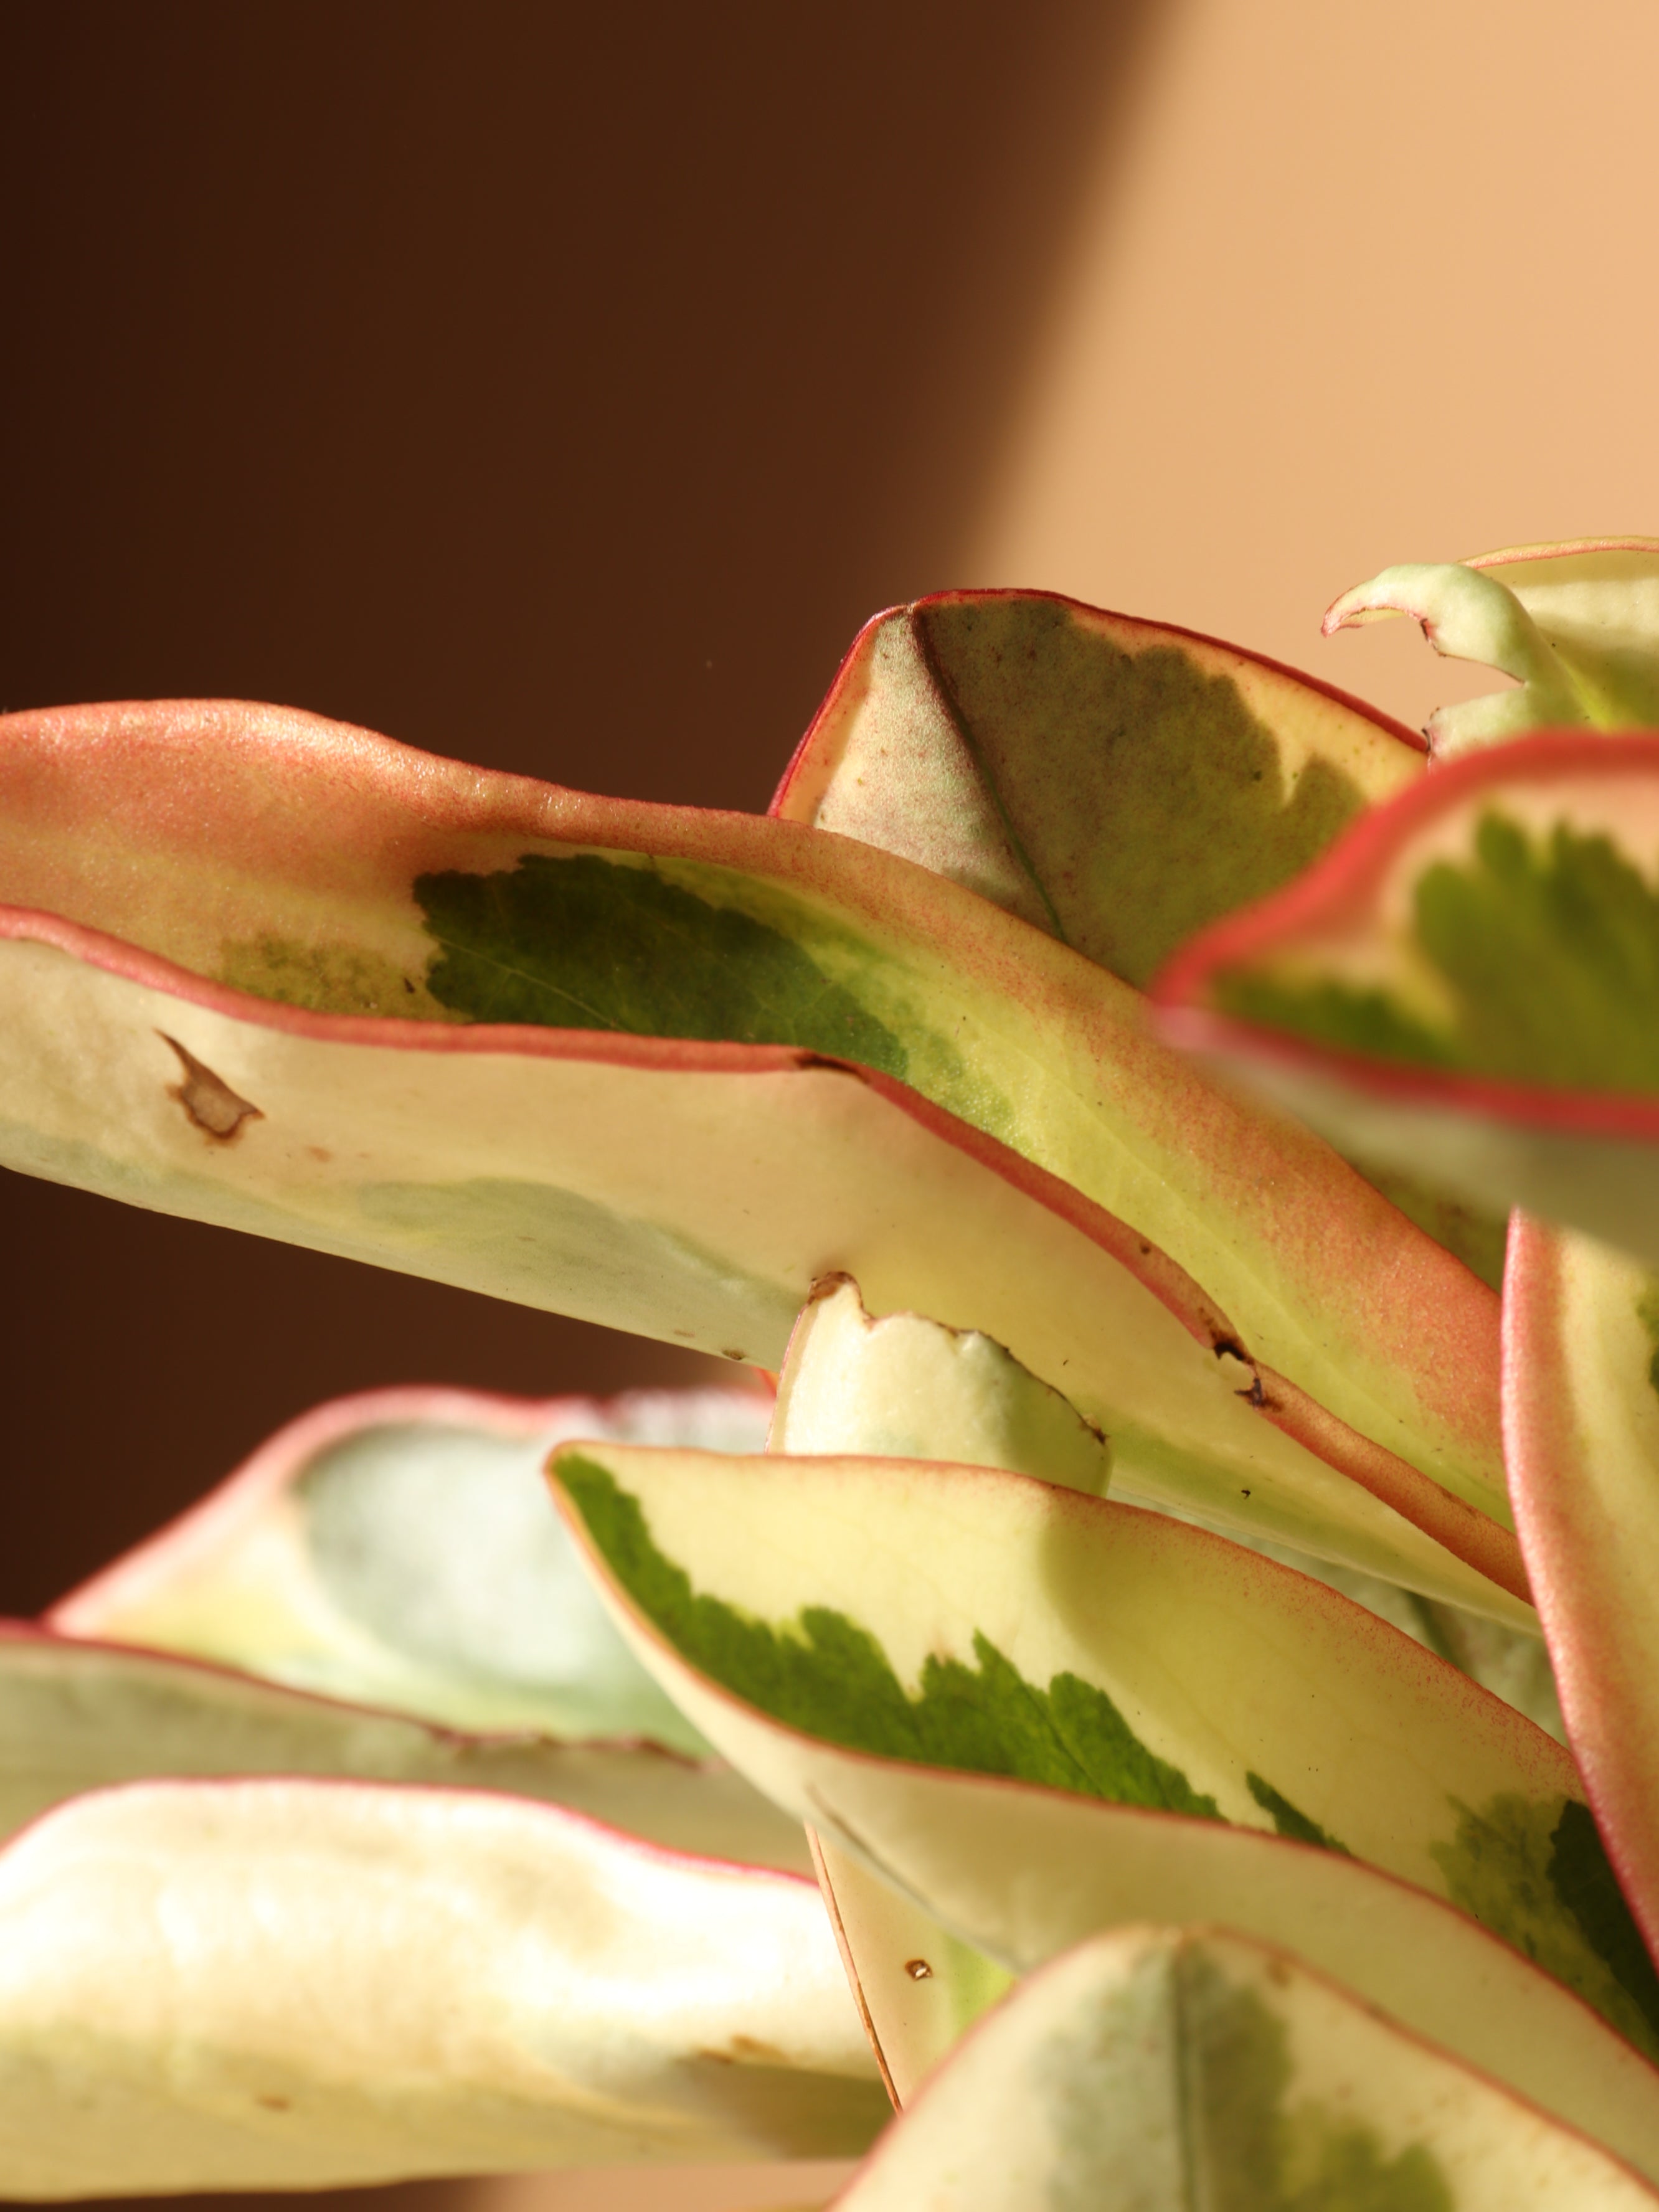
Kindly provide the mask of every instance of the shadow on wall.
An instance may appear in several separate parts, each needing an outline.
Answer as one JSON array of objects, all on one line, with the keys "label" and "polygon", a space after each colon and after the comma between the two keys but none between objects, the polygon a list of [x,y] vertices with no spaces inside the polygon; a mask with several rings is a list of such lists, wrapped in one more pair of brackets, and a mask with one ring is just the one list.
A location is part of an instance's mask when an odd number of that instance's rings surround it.
[{"label": "shadow on wall", "polygon": [[[627,795],[760,808],[854,630],[878,605],[952,580],[1086,162],[1122,106],[1157,0],[837,0],[650,9],[431,1],[153,0],[143,9],[60,0],[0,23],[0,71],[11,94],[0,149],[4,538],[0,543],[0,706],[216,693],[295,703],[477,762]],[[285,1418],[340,1391],[425,1377],[532,1395],[703,1377],[690,1354],[3,1176],[9,1384],[0,1515],[0,1612],[31,1613],[199,1493]],[[494,2212],[744,2203],[828,2193],[830,2177],[752,2176],[740,2185],[592,2176],[476,2185]],[[452,2182],[374,2192],[397,2212],[440,2212],[475,2185]]]},{"label": "shadow on wall", "polygon": [[[0,159],[9,341],[0,367],[7,532],[0,550],[0,702],[13,708],[100,697],[231,695],[295,703],[477,762],[624,794],[760,808],[854,628],[878,605],[949,580],[1092,138],[1120,96],[1152,0],[920,0],[603,10],[559,5],[161,0],[141,10],[62,0],[6,15],[0,64],[13,94]],[[204,1488],[276,1424],[328,1394],[424,1377],[532,1394],[702,1375],[688,1354],[2,1177],[13,1386],[0,1504],[0,1610],[31,1611]]]}]

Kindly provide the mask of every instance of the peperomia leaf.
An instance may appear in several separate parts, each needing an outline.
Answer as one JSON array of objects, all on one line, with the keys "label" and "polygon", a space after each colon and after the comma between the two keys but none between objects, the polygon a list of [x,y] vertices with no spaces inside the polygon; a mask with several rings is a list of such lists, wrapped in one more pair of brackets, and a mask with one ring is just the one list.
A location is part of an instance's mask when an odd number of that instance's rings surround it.
[{"label": "peperomia leaf", "polygon": [[224,2188],[311,2188],[436,2173],[658,2160],[843,2156],[867,2143],[886,2109],[815,1890],[799,1879],[667,1852],[555,1807],[483,1792],[319,1780],[155,1781],[76,1797],[0,1850],[0,2190],[23,2199]]},{"label": "peperomia leaf", "polygon": [[283,1429],[202,1504],[55,1606],[47,1620],[59,1632],[189,1654],[333,1697],[405,1711],[473,1732],[519,1729],[564,1738],[643,1736],[690,1752],[704,1747],[616,1635],[548,1502],[540,1469],[552,1444],[576,1436],[760,1450],[770,1408],[757,1394],[726,1390],[632,1393],[607,1403],[576,1398],[534,1402],[438,1389],[376,1392],[319,1407]]},{"label": "peperomia leaf", "polygon": [[874,1321],[865,1310],[857,1285],[848,1278],[825,1278],[804,1309],[791,1337],[779,1384],[768,1448],[774,1452],[925,1458],[1000,1468],[1103,1496],[1110,1476],[1110,1444],[1066,1402],[983,1333],[946,1328],[918,1314],[896,1314]]},{"label": "peperomia leaf", "polygon": [[[571,1445],[553,1462],[568,1512],[640,1654],[713,1742],[780,1802],[832,1834],[811,1791],[777,1772],[732,1723],[730,1699],[816,1741],[894,1761],[969,1771],[1258,1830],[1361,1858],[1460,1904],[1543,1962],[1646,2048],[1659,2051],[1659,1991],[1632,1923],[1581,1923],[1561,1886],[1605,1865],[1569,1759],[1553,1741],[1404,1637],[1308,1579],[1187,1525],[995,1471],[862,1460],[747,1462],[666,1450]],[[994,1957],[1009,1954],[899,1872],[931,1911]]]},{"label": "peperomia leaf", "polygon": [[1646,1267],[1585,1237],[1553,1231],[1522,1216],[1514,1229],[1505,1304],[1506,1440],[1518,1518],[1557,1663],[1567,1730],[1622,1887],[1659,1958],[1659,1624],[1653,1597],[1659,1557],[1659,1287]]},{"label": "peperomia leaf", "polygon": [[1456,563],[1396,565],[1340,597],[1324,617],[1325,635],[1399,613],[1418,619],[1434,649],[1449,657],[1486,663],[1514,679],[1516,688],[1437,710],[1426,732],[1437,757],[1447,758],[1543,728],[1641,729],[1659,724],[1659,540],[1612,538],[1504,550]]},{"label": "peperomia leaf", "polygon": [[1485,1205],[1518,1204],[1659,1261],[1659,898],[1652,882],[1659,849],[1659,738],[1539,736],[1452,762],[1401,801],[1370,816],[1297,886],[1200,938],[1173,963],[1159,990],[1173,1035],[1243,1067],[1360,1150],[1431,1170]]},{"label": "peperomia leaf", "polygon": [[819,1884],[881,2073],[896,2106],[910,2103],[926,2077],[985,2009],[1005,1994],[1014,1978],[1006,1969],[951,1935],[911,1899],[840,1845],[808,1832]]},{"label": "peperomia leaf", "polygon": [[1037,1973],[986,2020],[882,2142],[836,2206],[843,2212],[1018,2212],[1111,2205],[1165,2212],[1210,2205],[1262,2212],[1645,2212],[1659,2196],[1625,2165],[1279,1953],[1222,1931],[1134,1929],[1094,1938]]},{"label": "peperomia leaf", "polygon": [[[393,1030],[256,1005],[147,965],[143,981],[58,950],[58,924],[0,944],[0,1091],[35,1123],[26,1146],[33,1164],[143,1200],[555,1305],[607,1323],[775,1364],[814,1281],[842,1267],[856,1274],[874,1310],[915,1310],[989,1335],[1073,1401],[1145,1488],[1470,1607],[1514,1618],[1525,1581],[1512,1533],[1387,1450],[1366,1443],[1245,1352],[1228,1318],[1143,1237],[1011,1152],[882,1076],[787,1049],[635,1041],[527,1030]],[[165,1026],[225,1091],[258,1104],[260,1119],[228,1140],[206,1133],[183,1103]],[[1479,1412],[1468,1385],[1487,1356],[1485,1308],[1450,1324],[1443,1396]]]},{"label": "peperomia leaf", "polygon": [[1546,1837],[1541,1855],[1502,1807],[1455,1863],[1459,1909],[1326,1846],[1251,1827],[1120,1804],[995,1774],[959,1772],[853,1750],[775,1719],[691,1666],[632,1607],[623,1609],[642,1656],[738,1767],[830,1843],[892,1884],[932,1921],[1010,1970],[1026,1972],[1097,1929],[1135,1921],[1218,1922],[1296,1953],[1395,2016],[1659,2177],[1659,2074],[1633,2048],[1534,1960],[1568,1972],[1646,2049],[1659,2044],[1607,1960],[1592,1961],[1573,1911],[1577,1865],[1559,1863]]},{"label": "peperomia leaf", "polygon": [[15,1625],[0,1631],[0,1834],[11,1834],[61,1801],[98,1788],[161,1776],[316,1775],[511,1794],[550,1802],[672,1850],[802,1875],[811,1863],[799,1830],[729,1771],[644,1745],[560,1744],[528,1735],[463,1736],[406,1717],[347,1705],[162,1654],[72,1640]]},{"label": "peperomia leaf", "polygon": [[[968,891],[871,847],[781,823],[601,801],[427,759],[366,735],[267,708],[161,707],[10,717],[0,738],[0,1155],[24,1170],[770,1364],[816,1274],[850,1266],[876,1298],[887,1297],[846,1213],[883,1165],[847,1104],[809,1112],[812,1060],[848,1058],[892,1079],[1112,1212],[1133,1243],[1200,1290],[1214,1350],[1242,1353],[1261,1415],[1449,1543],[1458,1527],[1490,1548],[1459,1504],[1506,1534],[1498,1435],[1496,1302],[1315,1138],[1224,1091],[1148,1034],[1139,995],[1089,961]],[[808,1254],[781,1265],[782,1194],[749,1206],[737,1191],[753,1171],[817,1185],[825,1206]],[[994,1319],[906,1284],[894,1301],[993,1334],[1060,1388]],[[930,1241],[941,1206],[912,1202],[892,1233],[907,1248]],[[1428,1308],[1443,1322],[1431,1351],[1419,1325]]]},{"label": "peperomia leaf", "polygon": [[943,592],[876,617],[860,634],[783,779],[772,812],[900,854],[988,897],[1138,986],[1194,930],[1295,876],[1360,811],[1408,787],[1423,769],[1421,741],[1374,711],[1265,659],[1188,632],[1104,612],[1046,592]]}]

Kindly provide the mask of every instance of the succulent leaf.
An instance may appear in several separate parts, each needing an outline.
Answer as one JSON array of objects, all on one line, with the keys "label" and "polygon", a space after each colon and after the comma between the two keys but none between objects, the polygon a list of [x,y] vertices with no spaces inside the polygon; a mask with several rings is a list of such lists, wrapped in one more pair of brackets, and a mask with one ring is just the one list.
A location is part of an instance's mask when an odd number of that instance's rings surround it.
[{"label": "succulent leaf", "polygon": [[0,2185],[9,2197],[40,2198],[209,2188],[316,2187],[428,2173],[660,2160],[845,2156],[864,2148],[887,2110],[814,1888],[799,1878],[665,1851],[559,1808],[482,1791],[276,1778],[149,1782],[76,1797],[0,1850]]},{"label": "succulent leaf", "polygon": [[508,1794],[554,1804],[670,1850],[805,1875],[811,1863],[798,1829],[724,1767],[632,1742],[562,1744],[531,1735],[464,1736],[408,1717],[342,1704],[164,1654],[76,1640],[12,1624],[0,1634],[0,1834],[10,1835],[66,1799],[89,1791],[155,1777],[312,1776]]},{"label": "succulent leaf", "polygon": [[1585,2212],[1638,2212],[1659,2198],[1639,2177],[1595,2146],[1349,1996],[1291,1957],[1224,1931],[1130,1929],[1091,1939],[1035,1975],[980,2026],[884,2141],[836,2204],[836,2212],[1023,2212],[1110,2203],[1166,2212],[1210,2203],[1255,2212],[1305,2206],[1360,2212],[1540,2212],[1568,2203]]},{"label": "succulent leaf", "polygon": [[1372,710],[1261,658],[1189,632],[1103,612],[1048,593],[1004,591],[940,593],[876,617],[859,636],[785,776],[772,812],[900,854],[998,902],[1134,985],[1145,985],[1170,951],[1199,927],[1291,878],[1364,808],[1402,790],[1422,771],[1421,742]]},{"label": "succulent leaf", "polygon": [[1652,884],[1659,841],[1659,738],[1539,736],[1455,761],[1364,821],[1296,886],[1199,938],[1172,965],[1158,989],[1170,1032],[1243,1069],[1358,1150],[1431,1172],[1480,1204],[1525,1206],[1659,1262],[1659,1066],[1653,1042],[1659,1014],[1659,901]]},{"label": "succulent leaf", "polygon": [[924,2081],[977,2017],[1006,1992],[1015,1978],[1007,1970],[952,1935],[912,1899],[839,1844],[812,1833],[810,1838],[819,1882],[880,2069],[896,2106],[908,2105]]},{"label": "succulent leaf", "polygon": [[757,1450],[763,1446],[769,1408],[757,1394],[729,1390],[635,1392],[614,1400],[517,1401],[461,1391],[412,1389],[368,1394],[321,1407],[283,1429],[197,1507],[52,1607],[47,1620],[61,1632],[184,1653],[332,1697],[407,1711],[468,1731],[526,1729],[562,1738],[646,1736],[684,1751],[706,1749],[617,1636],[548,1501],[540,1468],[554,1443],[584,1436]]},{"label": "succulent leaf", "polygon": [[[1194,1285],[1249,1360],[1286,1383],[1261,1410],[1363,1484],[1396,1460],[1502,1528],[1495,1304],[1477,1282],[1310,1134],[1237,1100],[1149,1036],[1139,996],[1091,962],[955,885],[870,847],[775,823],[609,802],[458,768],[310,718],[256,708],[183,706],[9,717],[0,748],[0,1152],[24,1170],[770,1364],[815,1274],[852,1265],[876,1296],[875,1272],[838,1220],[803,1268],[781,1269],[760,1226],[728,1194],[760,1121],[775,1124],[761,1152],[810,1176],[818,1134],[786,1110],[807,1100],[781,1080],[827,1054],[885,1074],[1104,1208]],[[994,1334],[1025,1358],[1004,1328],[907,1289],[897,1302]],[[1443,1315],[1443,1334],[1427,1352],[1418,1318],[1426,1304]]]},{"label": "succulent leaf", "polygon": [[818,1285],[795,1324],[781,1376],[767,1449],[799,1455],[858,1454],[879,1457],[931,1459],[1005,1468],[1103,1496],[1111,1477],[1109,1442],[1082,1419],[1065,1398],[1026,1370],[1001,1346],[980,1332],[952,1330],[915,1313],[872,1320],[851,1278],[828,1278]]},{"label": "succulent leaf", "polygon": [[[1515,1231],[1505,1307],[1505,1420],[1510,1463],[1521,1527],[1557,1664],[1568,1734],[1621,1883],[1654,1958],[1659,1959],[1659,1622],[1653,1601],[1659,1557],[1659,1301],[1650,1269],[1595,1240],[1521,1218]],[[1632,1960],[1630,1974],[1659,1990],[1659,1974]]]},{"label": "succulent leaf", "polygon": [[[1473,1915],[1345,1853],[1278,1832],[1270,1809],[1249,1798],[1250,1826],[1119,1803],[993,1773],[953,1771],[852,1748],[772,1716],[687,1661],[609,1577],[609,1591],[642,1656],[733,1763],[787,1810],[812,1822],[820,1840],[895,1888],[919,1915],[1006,1969],[1025,1973],[1094,1932],[1133,1921],[1218,1922],[1286,1948],[1659,2178],[1659,2075],[1631,2044],[1532,1960],[1547,1924],[1563,1924],[1545,1881],[1530,1896],[1533,1926],[1516,1922],[1504,1942]],[[1639,2035],[1643,2025],[1610,1973],[1599,1974],[1598,1994]],[[945,1584],[930,1568],[904,1583],[927,1594],[931,1627]],[[937,2016],[914,2029],[926,2063],[945,2034]],[[832,1525],[853,1541],[856,1522],[815,1522],[811,1553],[821,1556]],[[1065,1509],[1112,1515],[1114,1508],[1054,1491]],[[793,1476],[807,1462],[776,1463]]]},{"label": "succulent leaf", "polygon": [[[1559,1889],[1561,1829],[1580,1794],[1571,1763],[1554,1741],[1406,1638],[1309,1579],[1180,1522],[995,1471],[853,1459],[747,1462],[710,1455],[580,1444],[555,1455],[565,1507],[641,1656],[739,1771],[823,1832],[815,1805],[732,1729],[732,1700],[817,1740],[892,1760],[969,1771],[1262,1831],[1360,1858],[1450,1899],[1538,1959],[1650,2051],[1659,2051],[1659,2012],[1624,1985],[1632,1929],[1587,1928]],[[1007,1954],[940,1910],[936,1916],[996,1957]]]}]

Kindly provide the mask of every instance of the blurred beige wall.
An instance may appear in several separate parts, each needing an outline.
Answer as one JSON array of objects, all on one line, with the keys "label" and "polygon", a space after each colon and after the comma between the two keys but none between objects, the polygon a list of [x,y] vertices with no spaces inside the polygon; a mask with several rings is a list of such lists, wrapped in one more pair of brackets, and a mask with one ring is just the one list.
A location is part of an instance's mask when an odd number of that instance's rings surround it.
[{"label": "blurred beige wall", "polygon": [[1308,668],[1417,722],[1460,679],[1401,624],[1323,642],[1319,615],[1340,590],[1395,561],[1449,558],[1509,543],[1659,526],[1659,432],[1654,392],[1659,324],[1659,173],[1652,159],[1659,10],[1651,0],[1401,0],[1384,11],[1342,8],[1325,0],[1169,0],[1137,107],[1122,131],[1107,131],[963,563],[963,580],[1036,584],[1222,635]]}]

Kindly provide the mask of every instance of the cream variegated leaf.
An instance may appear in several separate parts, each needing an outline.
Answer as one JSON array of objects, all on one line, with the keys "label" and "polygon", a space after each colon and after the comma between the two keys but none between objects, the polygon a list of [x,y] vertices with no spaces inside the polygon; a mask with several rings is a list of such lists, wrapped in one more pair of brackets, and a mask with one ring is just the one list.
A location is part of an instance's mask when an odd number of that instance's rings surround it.
[{"label": "cream variegated leaf", "polygon": [[[1149,1034],[1139,994],[1098,964],[914,863],[799,824],[610,802],[461,769],[308,717],[242,707],[167,706],[11,717],[0,730],[0,1156],[27,1170],[772,1364],[815,1278],[850,1266],[882,1311],[902,1305],[995,1335],[1175,1490],[1226,1489],[1236,1449],[1180,1430],[1157,1402],[1122,1404],[1023,1350],[978,1266],[947,1253],[954,1297],[938,1301],[930,1243],[953,1213],[985,1246],[1000,1239],[995,1209],[921,1188],[884,1231],[913,1265],[892,1297],[858,1201],[896,1164],[876,1107],[853,1108],[841,1067],[954,1146],[1116,1223],[1129,1275],[1192,1309],[1203,1350],[1243,1362],[1246,1433],[1267,1428],[1466,1556],[1514,1560],[1498,1457],[1495,1304],[1482,1286],[1310,1135],[1218,1088]],[[1418,1313],[1437,1309],[1453,1357],[1425,1358]],[[1195,1375],[1170,1383],[1188,1405],[1205,1395]],[[1123,1360],[1121,1381],[1159,1364]]]},{"label": "cream variegated leaf", "polygon": [[782,781],[772,812],[900,854],[980,893],[1139,987],[1194,929],[1289,879],[1364,809],[1407,787],[1425,767],[1421,741],[1373,709],[1258,656],[1184,630],[1103,611],[1042,592],[942,592],[876,617],[860,635]]},{"label": "cream variegated leaf", "polygon": [[140,1783],[75,1797],[0,1850],[0,2187],[8,2197],[48,2198],[220,2188],[314,2188],[428,2174],[591,2164],[848,2156],[868,2143],[887,2108],[815,1889],[802,1879],[662,1850],[558,1807],[484,1791],[276,1778]]},{"label": "cream variegated leaf", "polygon": [[736,1390],[638,1391],[614,1400],[521,1401],[460,1391],[413,1389],[368,1394],[319,1407],[279,1432],[201,1504],[52,1607],[47,1620],[58,1632],[188,1654],[332,1697],[404,1711],[472,1732],[520,1729],[565,1738],[645,1736],[691,1752],[702,1747],[615,1633],[548,1504],[540,1468],[553,1443],[585,1436],[758,1450],[764,1443],[770,1407],[758,1393]]},{"label": "cream variegated leaf", "polygon": [[1095,1938],[1045,1967],[984,2020],[889,2133],[836,2206],[848,2212],[1079,2212],[1084,2205],[1174,2212],[1216,2204],[1234,2212],[1290,2212],[1303,2206],[1359,2212],[1647,2212],[1659,2193],[1603,2150],[1344,1993],[1288,1956],[1224,1931],[1133,1928]]},{"label": "cream variegated leaf", "polygon": [[944,1901],[934,1875],[915,1872],[915,1838],[875,1839],[865,1810],[836,1814],[820,1769],[862,1753],[902,1795],[913,1771],[953,1769],[1117,1804],[1178,1814],[1177,1828],[1272,1833],[1316,1847],[1328,1864],[1354,1856],[1467,1910],[1563,1980],[1647,2051],[1659,2051],[1659,1989],[1613,1881],[1570,1760],[1551,1739],[1383,1623],[1304,1577],[1185,1524],[990,1470],[853,1460],[744,1462],[695,1454],[569,1446],[555,1461],[568,1511],[641,1656],[719,1748],[779,1802],[894,1878],[947,1928],[1005,1964],[1027,1962],[1006,1931]]},{"label": "cream variegated leaf", "polygon": [[1659,1264],[1659,742],[1652,735],[1539,736],[1455,760],[1360,824],[1296,886],[1197,939],[1171,966],[1158,991],[1170,1033],[1250,1078],[1368,1156],[1423,1168],[1486,1206],[1522,1206]]},{"label": "cream variegated leaf", "polygon": [[981,1333],[949,1328],[915,1313],[871,1318],[851,1278],[828,1278],[817,1286],[795,1325],[781,1370],[768,1446],[770,1451],[801,1455],[848,1454],[934,1459],[1008,1469],[1103,1496],[1111,1474],[1110,1442],[1083,1419],[1064,1397],[1025,1369],[1001,1346]]}]

